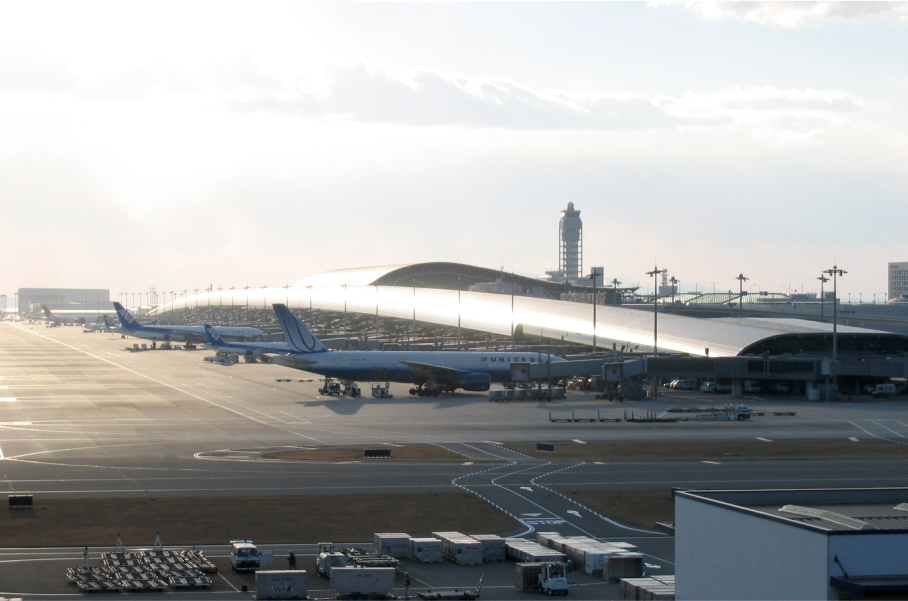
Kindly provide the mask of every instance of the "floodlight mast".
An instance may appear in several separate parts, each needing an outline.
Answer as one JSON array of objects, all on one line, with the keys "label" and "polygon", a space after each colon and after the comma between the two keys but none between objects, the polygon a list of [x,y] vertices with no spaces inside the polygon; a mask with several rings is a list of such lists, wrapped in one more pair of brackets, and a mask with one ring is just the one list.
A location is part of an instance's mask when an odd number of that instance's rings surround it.
[{"label": "floodlight mast", "polygon": [[833,310],[833,362],[837,362],[837,306],[838,302],[837,295],[837,277],[841,277],[848,273],[834,265],[833,268],[825,270],[823,273],[832,276],[834,287]]},{"label": "floodlight mast", "polygon": [[742,275],[744,274],[739,274],[736,279],[739,281],[739,317],[743,317],[743,283],[750,279]]},{"label": "floodlight mast", "polygon": [[820,297],[821,307],[821,321],[824,321],[824,309],[825,305],[824,284],[830,280],[822,274],[817,278],[821,283],[821,293]]},{"label": "floodlight mast", "polygon": [[666,268],[661,270],[656,266],[654,266],[654,270],[645,274],[653,277],[654,285],[653,297],[654,317],[654,356],[658,356],[658,341],[657,337],[658,329],[658,308],[657,304],[658,292],[658,286],[657,275],[668,273]]}]

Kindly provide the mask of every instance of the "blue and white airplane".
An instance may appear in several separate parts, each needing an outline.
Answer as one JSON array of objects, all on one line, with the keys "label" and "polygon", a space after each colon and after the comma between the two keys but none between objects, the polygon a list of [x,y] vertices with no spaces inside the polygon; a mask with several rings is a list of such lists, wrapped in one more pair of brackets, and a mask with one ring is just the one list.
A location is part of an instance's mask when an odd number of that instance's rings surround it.
[{"label": "blue and white airplane", "polygon": [[[142,325],[136,319],[120,302],[113,302],[121,325],[116,331],[135,337],[157,341],[176,342],[184,342],[188,345],[194,343],[205,343],[207,339],[204,326],[182,326]],[[225,339],[240,341],[260,339],[265,332],[257,328],[235,326],[219,326],[214,329]]]},{"label": "blue and white airplane", "polygon": [[250,363],[259,360],[269,363],[272,359],[269,354],[290,354],[298,351],[285,342],[245,342],[229,343],[218,333],[216,328],[205,323],[204,328],[208,342],[204,346],[216,351],[218,355],[225,354],[236,354],[244,357],[245,362]]},{"label": "blue and white airplane", "polygon": [[559,362],[565,359],[547,354],[528,352],[423,351],[330,351],[284,304],[273,304],[274,309],[285,336],[285,342],[295,350],[291,355],[272,357],[275,363],[340,380],[346,384],[357,381],[413,383],[417,386],[409,392],[420,396],[434,396],[459,389],[467,391],[488,391],[492,382],[511,381],[511,362]]}]

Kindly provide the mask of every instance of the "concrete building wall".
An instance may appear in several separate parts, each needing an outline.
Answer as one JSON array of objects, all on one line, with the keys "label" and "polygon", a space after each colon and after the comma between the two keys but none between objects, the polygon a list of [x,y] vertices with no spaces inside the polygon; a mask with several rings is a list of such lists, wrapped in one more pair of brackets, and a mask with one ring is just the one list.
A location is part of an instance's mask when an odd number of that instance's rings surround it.
[{"label": "concrete building wall", "polygon": [[889,283],[888,298],[891,299],[899,296],[908,295],[908,262],[894,262],[889,264]]},{"label": "concrete building wall", "polygon": [[824,599],[828,597],[827,538],[824,534],[679,496],[675,503],[676,600],[736,599],[741,600]]}]

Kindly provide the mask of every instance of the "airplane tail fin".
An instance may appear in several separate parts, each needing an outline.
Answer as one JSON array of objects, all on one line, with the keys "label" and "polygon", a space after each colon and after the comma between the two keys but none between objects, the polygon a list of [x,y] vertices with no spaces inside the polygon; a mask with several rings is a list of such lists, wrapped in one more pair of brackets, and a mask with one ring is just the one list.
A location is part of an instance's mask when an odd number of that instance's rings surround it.
[{"label": "airplane tail fin", "polygon": [[115,327],[111,320],[110,319],[107,315],[102,315],[102,318],[103,322],[108,329],[111,329]]},{"label": "airplane tail fin", "polygon": [[84,328],[86,325],[86,321],[84,317],[78,317],[80,323]]},{"label": "airplane tail fin", "polygon": [[284,304],[276,303],[273,307],[285,337],[287,343],[298,353],[305,353],[324,352],[328,349]]},{"label": "airplane tail fin", "polygon": [[42,308],[44,312],[46,317],[49,319],[53,317],[53,315],[51,311],[46,305],[42,305]]},{"label": "airplane tail fin", "polygon": [[117,312],[118,317],[121,324],[124,329],[133,330],[139,329],[139,324],[133,315],[119,302],[112,302]]},{"label": "airplane tail fin", "polygon": [[204,328],[208,343],[214,346],[228,346],[226,342],[214,328],[209,324],[204,324]]}]

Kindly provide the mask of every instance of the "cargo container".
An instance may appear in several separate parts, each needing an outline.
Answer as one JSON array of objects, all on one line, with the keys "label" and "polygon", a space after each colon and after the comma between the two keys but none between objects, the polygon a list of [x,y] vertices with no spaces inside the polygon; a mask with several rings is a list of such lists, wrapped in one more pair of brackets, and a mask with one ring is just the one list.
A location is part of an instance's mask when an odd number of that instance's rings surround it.
[{"label": "cargo container", "polygon": [[374,533],[374,548],[375,552],[397,558],[406,558],[409,553],[409,543],[411,536],[405,533]]},{"label": "cargo container", "polygon": [[486,534],[488,535],[471,535],[472,538],[478,541],[482,544],[483,556],[483,561],[502,561],[506,559],[506,548],[504,538],[496,535]]},{"label": "cargo container", "polygon": [[566,557],[564,553],[558,552],[542,546],[537,543],[525,539],[513,538],[507,538],[505,541],[507,552],[507,557],[520,562],[529,563],[554,562],[565,561]]},{"label": "cargo container", "polygon": [[539,576],[542,570],[542,563],[516,563],[516,578],[515,585],[518,591],[522,592],[539,591]]},{"label": "cargo container", "polygon": [[464,536],[461,538],[451,538],[443,541],[444,556],[448,559],[462,565],[481,565],[483,561],[483,548],[482,543],[470,537]]},{"label": "cargo container", "polygon": [[640,578],[643,574],[643,557],[640,553],[626,552],[618,552],[603,559],[602,569],[603,579],[612,582],[617,582],[624,578]]},{"label": "cargo container", "polygon": [[414,559],[423,563],[441,563],[443,560],[443,541],[435,538],[411,538],[409,542],[409,556]]},{"label": "cargo container", "polygon": [[286,571],[257,571],[256,576],[256,597],[260,600],[295,600],[307,598],[307,572],[303,570],[288,570]]},{"label": "cargo container", "polygon": [[361,595],[366,596],[379,596],[389,594],[394,588],[396,577],[396,572],[395,568],[386,567],[382,568],[352,567],[333,567],[330,573],[331,586],[337,591],[338,595],[345,596]]}]

